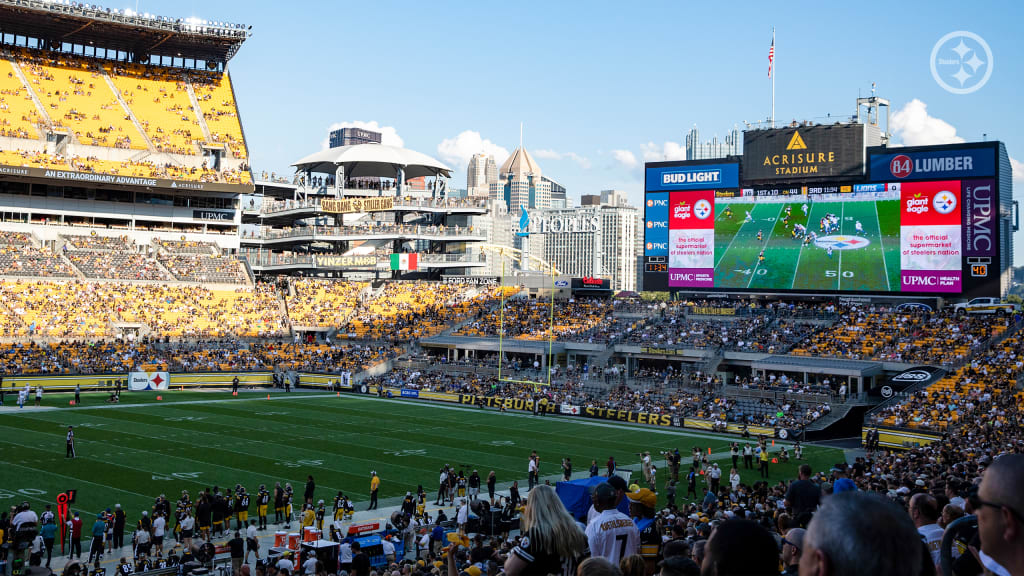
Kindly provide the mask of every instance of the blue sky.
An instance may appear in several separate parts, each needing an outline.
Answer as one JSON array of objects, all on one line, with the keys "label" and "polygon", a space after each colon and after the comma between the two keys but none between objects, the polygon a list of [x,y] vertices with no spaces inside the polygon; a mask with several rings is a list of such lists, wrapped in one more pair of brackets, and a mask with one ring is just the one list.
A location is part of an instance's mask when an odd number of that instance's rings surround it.
[{"label": "blue sky", "polygon": [[[329,125],[346,122],[375,122],[411,148],[434,156],[456,167],[455,187],[465,187],[464,161],[479,149],[512,151],[518,143],[520,122],[525,123],[525,143],[546,174],[568,187],[570,196],[618,187],[640,198],[643,159],[663,159],[679,150],[691,125],[698,124],[704,137],[721,136],[735,124],[766,118],[770,108],[767,56],[773,24],[776,28],[776,117],[780,122],[852,115],[858,94],[868,95],[872,81],[902,116],[897,138],[913,143],[936,143],[953,138],[1005,140],[1011,155],[1024,160],[1024,117],[1016,107],[1024,81],[1024,42],[1018,28],[1024,6],[1010,2],[891,2],[870,7],[838,2],[419,2],[373,1],[275,2],[139,0],[140,12],[251,23],[254,33],[230,64],[255,170],[285,171],[291,162],[322,147]],[[971,95],[950,95],[932,79],[929,63],[933,45],[948,31],[968,30],[984,37],[994,53],[993,75],[985,86]]]}]

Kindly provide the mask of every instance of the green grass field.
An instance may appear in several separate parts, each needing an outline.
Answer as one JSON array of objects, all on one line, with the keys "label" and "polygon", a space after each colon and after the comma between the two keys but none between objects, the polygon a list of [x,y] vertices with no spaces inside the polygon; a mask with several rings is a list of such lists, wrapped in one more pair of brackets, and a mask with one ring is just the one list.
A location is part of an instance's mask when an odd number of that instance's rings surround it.
[{"label": "green grass field", "polygon": [[[899,208],[897,200],[814,202],[808,204],[808,215],[804,216],[801,203],[730,203],[732,216],[725,216],[725,209],[719,209],[715,229],[715,286],[724,288],[879,291],[900,291]],[[830,257],[825,249],[812,243],[806,246],[799,240],[792,237],[793,226],[800,223],[821,237],[825,236],[819,229],[820,220],[828,213],[839,217],[840,227],[832,236],[855,236],[868,241],[855,249],[835,249]],[[785,210],[788,206],[791,210],[789,221],[784,223]],[[764,264],[758,261],[758,255],[763,249],[765,256]],[[861,222],[862,231],[856,231],[856,222]],[[744,221],[748,211],[753,221]],[[760,230],[763,239],[756,239]]]},{"label": "green grass field", "polygon": [[[577,471],[586,471],[592,458],[602,465],[613,454],[621,466],[638,468],[636,452],[680,448],[686,464],[692,446],[710,447],[728,474],[728,445],[734,438],[676,429],[659,429],[600,421],[501,413],[471,408],[362,397],[295,392],[290,395],[247,392],[234,399],[225,392],[163,392],[163,401],[156,401],[156,393],[124,393],[121,406],[102,406],[104,396],[84,395],[82,407],[68,407],[67,395],[49,394],[44,402],[57,410],[6,410],[0,416],[0,506],[28,500],[38,506],[53,501],[57,492],[68,489],[79,490],[74,508],[87,516],[120,502],[133,521],[161,492],[174,501],[183,489],[193,494],[206,487],[244,485],[252,492],[262,483],[290,482],[301,495],[307,474],[314,475],[319,497],[330,503],[337,490],[343,490],[357,502],[367,501],[371,469],[380,474],[382,506],[422,484],[433,498],[439,469],[445,463],[497,474],[500,488],[515,479],[525,486],[528,454],[536,449],[541,457],[541,476],[559,474],[561,458],[571,457]],[[804,459],[817,470],[826,470],[844,457],[837,449],[807,446]],[[75,425],[78,458],[65,459],[66,426]],[[771,466],[772,481],[795,477],[796,463]],[[755,482],[757,472],[740,470],[745,482]]]}]

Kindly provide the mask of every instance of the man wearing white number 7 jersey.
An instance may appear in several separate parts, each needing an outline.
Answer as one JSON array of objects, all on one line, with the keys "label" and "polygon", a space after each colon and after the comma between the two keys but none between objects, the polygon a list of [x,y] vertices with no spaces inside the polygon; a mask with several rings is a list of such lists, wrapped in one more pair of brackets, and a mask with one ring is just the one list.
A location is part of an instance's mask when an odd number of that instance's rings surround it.
[{"label": "man wearing white number 7 jersey", "polygon": [[594,504],[599,513],[588,525],[586,531],[591,556],[601,556],[609,561],[617,567],[621,559],[636,554],[639,546],[639,532],[632,519],[615,508],[617,497],[616,489],[606,482],[595,487],[593,496]]}]

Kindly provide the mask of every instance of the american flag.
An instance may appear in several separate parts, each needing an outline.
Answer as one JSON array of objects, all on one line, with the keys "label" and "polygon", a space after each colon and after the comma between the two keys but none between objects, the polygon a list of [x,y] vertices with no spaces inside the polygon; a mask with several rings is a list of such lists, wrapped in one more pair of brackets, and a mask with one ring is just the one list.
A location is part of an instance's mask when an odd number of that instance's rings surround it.
[{"label": "american flag", "polygon": [[768,56],[769,65],[768,72],[768,77],[771,78],[773,62],[774,60],[774,35],[773,37]]}]

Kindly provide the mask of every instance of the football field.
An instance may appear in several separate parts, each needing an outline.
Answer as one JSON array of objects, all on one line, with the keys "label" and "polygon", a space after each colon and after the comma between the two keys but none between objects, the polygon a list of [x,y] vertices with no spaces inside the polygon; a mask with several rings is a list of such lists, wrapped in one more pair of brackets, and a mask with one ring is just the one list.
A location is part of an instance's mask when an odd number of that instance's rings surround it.
[{"label": "football field", "polygon": [[[898,200],[864,200],[842,202],[745,203],[739,202],[729,203],[731,213],[719,207],[715,225],[715,287],[720,288],[804,290],[900,291],[900,221]],[[817,240],[806,244],[792,233],[797,223],[818,235]],[[821,229],[821,221],[827,215],[838,217],[838,228],[827,233]],[[808,209],[806,216],[802,208],[806,205]],[[758,258],[763,250],[764,260]]]},{"label": "football field", "polygon": [[[86,519],[119,502],[127,511],[130,525],[162,493],[175,502],[183,489],[193,495],[209,486],[233,487],[240,482],[253,494],[259,485],[290,482],[300,496],[308,474],[315,477],[317,498],[330,503],[340,489],[357,503],[357,510],[365,509],[372,469],[381,476],[381,504],[397,503],[404,494],[422,484],[432,499],[436,493],[439,468],[446,463],[469,472],[476,468],[483,478],[494,469],[500,489],[517,479],[525,490],[528,455],[535,449],[541,458],[541,477],[559,475],[561,458],[571,457],[576,473],[585,472],[594,458],[602,469],[610,455],[623,467],[639,470],[637,452],[680,449],[686,468],[692,446],[708,449],[729,475],[728,445],[735,437],[583,419],[508,413],[459,406],[300,392],[286,393],[245,392],[236,398],[222,392],[164,392],[160,402],[154,392],[123,394],[121,405],[105,406],[101,396],[84,395],[82,407],[69,407],[67,396],[52,393],[44,401],[52,409],[4,409],[0,416],[0,505],[6,506],[28,499],[38,511],[62,490],[78,489],[74,506]],[[843,458],[841,450],[807,445],[804,458],[817,470],[827,470]],[[795,477],[797,465],[793,459],[788,465],[771,465],[772,482]],[[65,458],[66,426],[75,426],[77,458]],[[744,483],[758,480],[755,470],[740,470]],[[661,484],[666,478],[667,469],[658,470]]]}]

